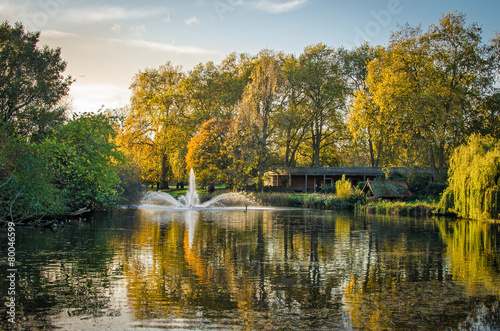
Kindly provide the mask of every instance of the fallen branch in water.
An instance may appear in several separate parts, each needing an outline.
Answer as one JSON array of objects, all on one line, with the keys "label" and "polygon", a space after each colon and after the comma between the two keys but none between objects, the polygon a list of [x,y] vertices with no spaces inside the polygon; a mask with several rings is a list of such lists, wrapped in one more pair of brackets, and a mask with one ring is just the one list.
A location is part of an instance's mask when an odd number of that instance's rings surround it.
[{"label": "fallen branch in water", "polygon": [[84,214],[90,212],[91,210],[86,208],[83,208],[79,209],[80,210],[67,214],[70,216],[76,216]]}]

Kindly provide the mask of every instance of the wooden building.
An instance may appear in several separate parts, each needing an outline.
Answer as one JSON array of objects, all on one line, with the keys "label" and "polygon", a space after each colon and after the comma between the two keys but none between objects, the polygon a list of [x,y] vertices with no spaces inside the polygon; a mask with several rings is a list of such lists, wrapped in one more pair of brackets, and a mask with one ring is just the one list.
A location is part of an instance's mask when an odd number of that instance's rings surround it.
[{"label": "wooden building", "polygon": [[[373,180],[376,178],[385,178],[386,174],[384,168],[378,167],[298,167],[279,171],[269,172],[267,174],[268,180],[266,184],[271,190],[273,189],[302,192],[312,192],[317,191],[322,187],[326,185],[333,185],[345,175],[354,185],[361,181]],[[411,170],[407,168],[390,168],[388,173],[395,173],[408,174]],[[429,169],[419,170],[425,172],[431,175]]]}]

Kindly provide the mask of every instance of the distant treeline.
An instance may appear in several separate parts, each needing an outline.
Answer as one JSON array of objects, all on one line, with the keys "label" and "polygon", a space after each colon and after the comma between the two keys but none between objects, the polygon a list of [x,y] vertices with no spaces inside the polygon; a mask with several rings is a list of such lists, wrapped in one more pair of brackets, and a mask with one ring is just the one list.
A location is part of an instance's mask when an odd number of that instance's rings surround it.
[{"label": "distant treeline", "polygon": [[308,46],[299,56],[265,49],[255,55],[231,53],[220,63],[201,63],[187,72],[171,63],[137,73],[133,79],[131,105],[119,111],[123,121],[116,141],[141,169],[142,180],[166,187],[168,180],[183,181],[190,168],[194,168],[200,183],[223,183],[236,188],[245,186],[251,177],[258,189],[262,189],[266,170],[298,166],[381,166],[428,167],[433,170],[435,181],[444,180],[452,151],[465,142],[468,136],[475,133],[500,137],[500,96],[495,84],[498,77],[500,38],[497,34],[490,42],[483,43],[481,29],[477,23],[467,25],[464,13],[450,13],[443,16],[437,25],[432,25],[425,31],[419,27],[407,25],[392,33],[387,47],[364,44],[349,50],[320,44]]}]

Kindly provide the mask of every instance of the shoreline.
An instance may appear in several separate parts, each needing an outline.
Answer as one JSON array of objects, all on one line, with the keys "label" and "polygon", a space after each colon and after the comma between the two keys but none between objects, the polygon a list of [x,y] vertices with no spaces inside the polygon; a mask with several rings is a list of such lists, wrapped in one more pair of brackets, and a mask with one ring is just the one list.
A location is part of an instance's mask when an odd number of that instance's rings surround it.
[{"label": "shoreline", "polygon": [[409,201],[404,201],[398,200],[396,201],[382,200],[367,202],[364,197],[351,196],[349,199],[343,200],[332,194],[308,194],[286,193],[269,193],[253,193],[254,198],[264,205],[270,205],[280,207],[297,207],[327,210],[336,210],[341,211],[350,210],[362,213],[380,215],[408,216],[423,217],[441,216],[456,217],[456,214],[443,212],[439,207],[437,201],[421,201],[417,200]]}]

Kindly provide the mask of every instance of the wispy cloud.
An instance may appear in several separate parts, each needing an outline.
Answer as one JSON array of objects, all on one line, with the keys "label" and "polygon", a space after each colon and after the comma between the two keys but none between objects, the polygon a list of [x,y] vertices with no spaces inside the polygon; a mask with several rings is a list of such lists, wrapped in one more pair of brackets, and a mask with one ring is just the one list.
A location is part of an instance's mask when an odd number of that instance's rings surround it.
[{"label": "wispy cloud", "polygon": [[69,38],[78,37],[78,34],[65,32],[54,30],[43,30],[41,31],[41,35],[42,37],[53,38]]},{"label": "wispy cloud", "polygon": [[70,89],[70,93],[73,98],[73,108],[79,112],[92,112],[97,110],[104,106],[104,108],[117,108],[122,107],[127,104],[130,98],[130,92],[126,87],[108,84],[99,84],[93,83],[81,84],[77,83],[73,84]]},{"label": "wispy cloud", "polygon": [[276,14],[293,11],[305,5],[309,0],[297,0],[283,1],[261,0],[257,0],[259,1],[250,2],[249,5],[254,8],[268,13]]},{"label": "wispy cloud", "polygon": [[184,20],[185,24],[188,25],[198,24],[200,23],[199,19],[195,16],[188,18]]},{"label": "wispy cloud", "polygon": [[[132,40],[124,42],[128,45],[142,48],[146,48],[151,50],[163,52],[180,54],[201,55],[218,55],[221,53],[218,51],[187,45],[178,45],[161,43],[151,42],[143,40]],[[122,43],[122,41],[116,41]]]},{"label": "wispy cloud", "polygon": [[64,16],[67,21],[76,22],[99,22],[120,20],[127,19],[139,19],[158,16],[166,14],[166,10],[161,8],[143,9],[128,9],[116,6],[110,6],[106,7],[86,8],[72,9],[68,10]]},{"label": "wispy cloud", "polygon": [[0,12],[4,15],[13,16],[17,16],[25,14],[26,10],[26,4],[21,6],[19,5],[14,5],[7,2],[8,3],[4,3],[0,4]]}]

